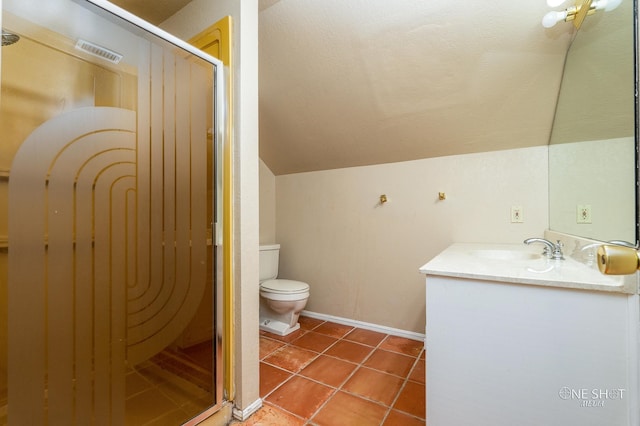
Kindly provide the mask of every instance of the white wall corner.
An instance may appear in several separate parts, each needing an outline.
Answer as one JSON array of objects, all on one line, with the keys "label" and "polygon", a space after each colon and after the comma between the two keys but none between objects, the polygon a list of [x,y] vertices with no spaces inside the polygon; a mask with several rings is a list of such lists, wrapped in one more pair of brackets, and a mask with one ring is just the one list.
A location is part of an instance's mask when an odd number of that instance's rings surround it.
[{"label": "white wall corner", "polygon": [[259,164],[259,240],[261,244],[267,244],[276,242],[276,181],[275,176],[264,162],[260,159]]}]

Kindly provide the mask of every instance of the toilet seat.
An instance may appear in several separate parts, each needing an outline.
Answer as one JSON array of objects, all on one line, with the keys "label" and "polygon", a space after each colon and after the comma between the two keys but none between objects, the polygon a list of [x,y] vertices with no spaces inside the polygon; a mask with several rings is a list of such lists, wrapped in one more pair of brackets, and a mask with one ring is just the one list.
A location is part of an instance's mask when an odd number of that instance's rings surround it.
[{"label": "toilet seat", "polygon": [[260,284],[260,289],[267,292],[281,294],[293,294],[305,292],[309,291],[309,285],[306,283],[298,281],[283,279],[273,279],[271,280],[267,280]]},{"label": "toilet seat", "polygon": [[309,285],[306,283],[298,281],[283,279],[274,279],[268,280],[260,284],[260,294],[264,297],[273,300],[298,300],[310,297],[309,296]]}]

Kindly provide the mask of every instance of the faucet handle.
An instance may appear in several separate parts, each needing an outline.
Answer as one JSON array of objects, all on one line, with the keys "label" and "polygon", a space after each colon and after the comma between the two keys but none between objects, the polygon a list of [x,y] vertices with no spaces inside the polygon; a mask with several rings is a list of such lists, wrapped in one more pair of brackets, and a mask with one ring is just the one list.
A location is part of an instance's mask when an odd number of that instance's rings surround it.
[{"label": "faucet handle", "polygon": [[554,249],[552,253],[552,257],[555,259],[564,259],[562,249],[564,245],[561,240],[557,240],[556,244],[554,245]]}]

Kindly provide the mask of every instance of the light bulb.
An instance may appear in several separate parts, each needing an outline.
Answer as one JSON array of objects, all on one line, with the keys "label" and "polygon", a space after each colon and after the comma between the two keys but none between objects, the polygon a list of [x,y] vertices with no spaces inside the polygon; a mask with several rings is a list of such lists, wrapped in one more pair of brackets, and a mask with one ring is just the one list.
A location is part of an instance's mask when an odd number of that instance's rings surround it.
[{"label": "light bulb", "polygon": [[611,11],[615,9],[621,4],[622,0],[605,0],[605,6],[604,8],[606,12]]},{"label": "light bulb", "polygon": [[592,3],[598,11],[604,9],[604,11],[608,12],[613,10],[617,8],[623,0],[599,0]]},{"label": "light bulb", "polygon": [[554,26],[558,22],[565,19],[568,16],[566,11],[559,12],[555,11],[551,11],[544,15],[542,21],[542,25],[546,28],[550,28]]}]

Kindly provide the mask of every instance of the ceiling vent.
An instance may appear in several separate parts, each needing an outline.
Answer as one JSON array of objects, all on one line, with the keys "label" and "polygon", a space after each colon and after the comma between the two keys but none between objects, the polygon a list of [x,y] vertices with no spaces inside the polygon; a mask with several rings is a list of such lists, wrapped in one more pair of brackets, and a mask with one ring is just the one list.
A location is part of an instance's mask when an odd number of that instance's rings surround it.
[{"label": "ceiling vent", "polygon": [[76,49],[80,50],[94,56],[99,57],[114,64],[118,64],[122,59],[123,55],[108,49],[85,40],[79,39],[75,45]]}]

